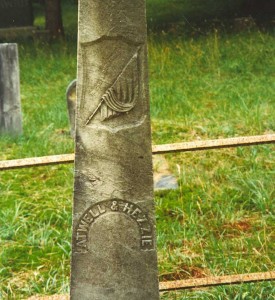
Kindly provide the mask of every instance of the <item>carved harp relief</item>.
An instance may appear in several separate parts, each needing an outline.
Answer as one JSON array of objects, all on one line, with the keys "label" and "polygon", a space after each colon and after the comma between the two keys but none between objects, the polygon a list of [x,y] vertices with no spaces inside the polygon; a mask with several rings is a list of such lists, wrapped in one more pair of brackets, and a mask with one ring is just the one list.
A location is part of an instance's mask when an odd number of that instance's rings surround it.
[{"label": "carved harp relief", "polygon": [[[139,126],[145,119],[142,102],[144,97],[141,86],[142,67],[141,62],[141,57],[143,48],[140,44],[136,44],[122,38],[110,38],[105,37],[91,43],[87,43],[83,45],[83,67],[84,85],[82,91],[81,101],[85,107],[83,115],[86,126],[99,126],[117,130],[127,127]],[[89,60],[85,58],[91,57],[92,51],[95,54],[94,59]],[[91,51],[88,56],[86,51]]]}]

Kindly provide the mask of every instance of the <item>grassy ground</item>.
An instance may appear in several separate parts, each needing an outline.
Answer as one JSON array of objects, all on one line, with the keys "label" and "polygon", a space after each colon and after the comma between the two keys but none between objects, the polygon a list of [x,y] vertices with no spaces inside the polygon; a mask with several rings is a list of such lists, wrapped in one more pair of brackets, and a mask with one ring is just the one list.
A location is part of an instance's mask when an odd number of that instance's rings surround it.
[{"label": "grassy ground", "polygon": [[[274,157],[272,144],[253,147],[167,155],[171,167],[178,176],[180,190],[155,193],[158,234],[158,252],[160,280],[167,280],[274,270]],[[150,32],[149,39],[150,81],[153,143],[157,144],[180,141],[259,134],[274,132],[274,39],[271,32],[255,29],[233,34],[210,30],[199,36],[161,32]],[[67,293],[69,288],[72,186],[74,168],[70,165],[0,172],[0,299],[23,299],[31,295],[42,294]],[[69,134],[65,97],[66,85],[75,78],[76,62],[75,27],[76,14],[68,4],[65,11],[65,23],[69,36],[67,40],[50,45],[42,42],[25,42],[19,44],[20,60],[22,107],[24,115],[24,135],[18,138],[0,137],[0,160],[73,152],[73,143]],[[162,294],[161,299],[275,299],[275,288],[272,282],[260,283]],[[38,18],[36,22],[43,25],[43,18]],[[149,4],[149,17],[152,12]]]}]

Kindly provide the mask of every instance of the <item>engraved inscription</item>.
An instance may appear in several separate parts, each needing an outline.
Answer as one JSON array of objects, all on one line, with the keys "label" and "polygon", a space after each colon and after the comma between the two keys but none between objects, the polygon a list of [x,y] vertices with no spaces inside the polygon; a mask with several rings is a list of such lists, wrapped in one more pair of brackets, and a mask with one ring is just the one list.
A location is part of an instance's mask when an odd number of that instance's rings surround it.
[{"label": "engraved inscription", "polygon": [[123,200],[117,199],[113,199],[111,200],[107,200],[93,205],[84,212],[79,221],[76,227],[75,232],[75,237],[76,253],[86,253],[89,251],[88,246],[89,231],[91,226],[97,219],[106,214],[115,212],[124,214],[131,218],[138,225],[140,234],[140,246],[142,250],[150,250],[154,249],[154,245],[153,230],[151,223],[148,217],[139,206],[131,202]]},{"label": "engraved inscription", "polygon": [[111,129],[118,129],[127,126],[136,126],[143,122],[145,117],[144,112],[144,101],[146,101],[146,96],[142,84],[143,68],[141,63],[144,52],[143,44],[130,41],[122,37],[110,37],[104,36],[99,39],[94,41],[81,44],[81,57],[83,64],[81,75],[83,83],[79,88],[80,103],[79,107],[83,126],[99,126]]}]

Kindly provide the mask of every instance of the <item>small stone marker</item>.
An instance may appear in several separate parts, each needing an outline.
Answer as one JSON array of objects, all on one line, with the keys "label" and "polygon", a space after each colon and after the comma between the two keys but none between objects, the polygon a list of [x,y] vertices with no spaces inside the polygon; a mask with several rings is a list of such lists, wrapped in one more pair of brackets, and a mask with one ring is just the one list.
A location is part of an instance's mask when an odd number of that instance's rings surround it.
[{"label": "small stone marker", "polygon": [[113,1],[91,0],[79,0],[78,85],[77,90],[76,145],[72,251],[71,288],[71,300],[154,300],[159,299],[159,290],[157,272],[156,237],[153,193],[152,160],[148,87],[145,0],[121,0]]},{"label": "small stone marker", "polygon": [[21,113],[20,90],[19,70],[18,53],[17,44],[0,44],[0,133],[9,134],[22,134],[22,117]]},{"label": "small stone marker", "polygon": [[0,0],[0,28],[17,27],[32,26],[33,24],[33,14],[31,0]]},{"label": "small stone marker", "polygon": [[76,101],[76,79],[69,84],[69,85],[66,92],[67,106],[69,116],[70,126],[71,129],[70,130],[71,136],[74,137],[75,133],[75,119]]},{"label": "small stone marker", "polygon": [[164,190],[178,189],[179,188],[176,176],[170,171],[169,165],[167,161],[163,155],[156,155],[153,160],[154,170],[154,189],[155,191]]}]

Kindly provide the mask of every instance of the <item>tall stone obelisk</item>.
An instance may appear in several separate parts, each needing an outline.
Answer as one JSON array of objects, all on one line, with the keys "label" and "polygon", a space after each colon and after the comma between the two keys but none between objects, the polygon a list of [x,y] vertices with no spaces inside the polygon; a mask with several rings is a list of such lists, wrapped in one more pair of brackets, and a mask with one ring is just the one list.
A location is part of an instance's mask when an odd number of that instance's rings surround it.
[{"label": "tall stone obelisk", "polygon": [[78,84],[77,92],[75,182],[73,219],[71,290],[71,299],[78,300],[154,300],[159,299],[157,269],[156,241],[153,190],[151,144],[148,85],[145,4],[145,0],[79,0]]}]

